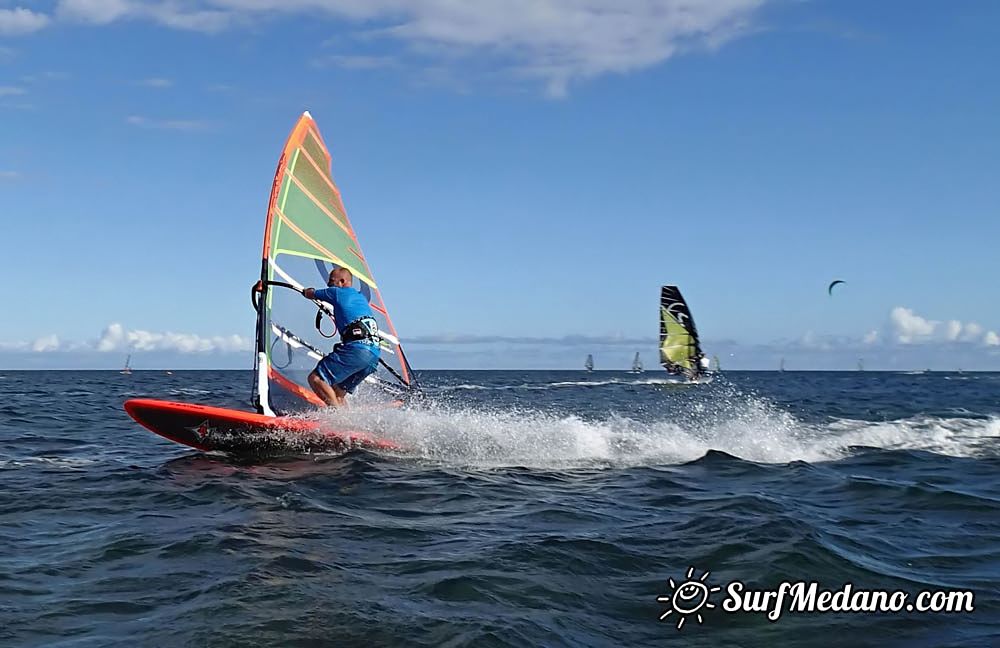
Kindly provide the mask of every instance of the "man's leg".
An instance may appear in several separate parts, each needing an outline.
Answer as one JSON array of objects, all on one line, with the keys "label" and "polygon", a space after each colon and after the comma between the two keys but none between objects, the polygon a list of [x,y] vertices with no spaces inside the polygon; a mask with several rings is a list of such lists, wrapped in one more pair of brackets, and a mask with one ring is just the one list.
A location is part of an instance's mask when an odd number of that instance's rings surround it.
[{"label": "man's leg", "polygon": [[344,390],[336,386],[332,386],[326,383],[315,370],[309,374],[308,381],[313,390],[328,406],[341,407],[345,405]]},{"label": "man's leg", "polygon": [[347,407],[348,405],[346,397],[348,392],[347,392],[339,385],[333,385],[332,389],[338,399],[338,407]]},{"label": "man's leg", "polygon": [[355,359],[362,363],[362,367],[351,375],[334,386],[346,405],[346,396],[353,393],[356,388],[371,374],[377,370],[379,356],[368,350],[365,350],[356,354]]},{"label": "man's leg", "polygon": [[313,390],[328,406],[341,407],[346,407],[346,394],[354,388],[347,383],[356,369],[358,362],[358,350],[348,345],[337,344],[332,352],[319,361],[318,365],[309,376],[309,383]]}]

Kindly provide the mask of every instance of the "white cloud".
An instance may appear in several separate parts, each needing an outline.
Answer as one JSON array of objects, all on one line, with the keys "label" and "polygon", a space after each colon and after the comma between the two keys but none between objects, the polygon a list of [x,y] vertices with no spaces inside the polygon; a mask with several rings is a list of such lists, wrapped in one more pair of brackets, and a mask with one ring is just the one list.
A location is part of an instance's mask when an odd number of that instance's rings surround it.
[{"label": "white cloud", "polygon": [[132,3],[127,0],[60,0],[57,6],[56,13],[62,19],[74,20],[99,25],[108,24],[126,16],[140,6],[136,3]]},{"label": "white cloud", "polygon": [[697,45],[715,47],[737,35],[764,0],[720,0],[713,2],[690,0],[644,0],[626,3],[609,0],[491,0],[469,3],[429,0],[413,4],[408,20],[384,30],[386,34],[413,43],[442,47],[456,53],[481,53],[508,59],[517,74],[543,80],[551,96],[564,96],[570,83],[608,73],[623,73],[651,66],[664,61],[684,49]]},{"label": "white cloud", "polygon": [[14,181],[19,179],[22,177],[21,173],[16,171],[10,170],[0,170],[0,182],[5,181]]},{"label": "white cloud", "polygon": [[0,102],[0,108],[18,110],[28,111],[32,111],[36,109],[35,105],[29,102],[12,102],[7,101],[3,102]]},{"label": "white cloud", "polygon": [[58,72],[49,70],[36,74],[28,75],[24,75],[20,78],[24,83],[33,84],[52,81],[61,81],[70,78],[70,74],[63,72]]},{"label": "white cloud", "polygon": [[148,14],[156,21],[173,28],[193,31],[210,32],[220,31],[229,26],[233,19],[233,15],[228,12],[215,10],[201,10],[187,11],[179,9],[175,3],[162,3],[148,8]]},{"label": "white cloud", "polygon": [[58,350],[60,347],[60,343],[58,337],[53,334],[38,338],[32,343],[31,348],[33,352],[46,352]]},{"label": "white cloud", "polygon": [[917,314],[911,309],[899,306],[891,310],[889,328],[890,338],[901,345],[934,342],[953,342],[976,343],[992,346],[991,340],[996,339],[996,333],[989,331],[984,332],[984,328],[976,322],[965,323],[954,319],[944,322],[926,319]]},{"label": "white cloud", "polygon": [[[419,56],[451,62],[460,57],[484,55],[520,77],[541,80],[550,96],[563,96],[572,83],[610,73],[625,73],[655,65],[691,48],[715,48],[751,30],[753,17],[768,0],[505,0],[458,2],[454,0],[205,0],[142,2],[135,0],[60,0],[57,10],[58,17],[99,25],[127,18],[144,18],[180,30],[218,31],[255,17],[282,14],[303,14],[314,20],[324,17],[356,22],[361,36],[391,39],[405,43]],[[381,57],[343,56],[341,66],[382,66]]]},{"label": "white cloud", "polygon": [[925,319],[915,314],[913,310],[899,306],[892,309],[890,316],[890,323],[894,339],[898,342],[904,344],[912,343],[932,336],[939,326],[940,322]]},{"label": "white cloud", "polygon": [[140,85],[153,88],[170,88],[173,84],[172,80],[164,78],[149,78],[136,82]]},{"label": "white cloud", "polygon": [[199,8],[199,5],[212,5],[220,3],[210,1],[180,3],[175,1],[147,2],[136,0],[60,0],[56,12],[60,19],[74,21],[96,25],[104,25],[127,18],[145,18],[172,28],[195,31],[213,32],[225,28],[237,16],[231,11],[221,10],[213,8]]},{"label": "white cloud", "polygon": [[104,331],[95,346],[96,350],[104,352],[133,350],[142,351],[174,351],[182,353],[229,352],[250,351],[251,343],[249,339],[236,335],[204,337],[194,334],[168,332],[162,333],[139,330],[126,330],[120,323],[112,323]]},{"label": "white cloud", "polygon": [[403,339],[404,344],[419,345],[477,345],[494,344],[560,346],[648,346],[655,347],[657,341],[655,337],[643,338],[631,338],[620,335],[590,336],[578,335],[571,335],[556,337],[539,337],[517,336],[463,334],[447,334],[416,336]]},{"label": "white cloud", "polygon": [[973,321],[964,325],[960,338],[964,341],[972,341],[983,335],[983,327]]},{"label": "white cloud", "polygon": [[947,340],[952,341],[957,340],[963,328],[961,322],[954,320],[950,320],[944,324],[944,335]]},{"label": "white cloud", "polygon": [[765,345],[758,345],[760,349],[776,352],[794,351],[811,352],[860,352],[901,351],[900,346],[916,347],[922,345],[934,344],[940,348],[970,347],[970,345],[1000,346],[1000,336],[975,322],[964,323],[954,319],[941,321],[925,318],[910,308],[898,306],[890,311],[887,323],[883,327],[872,329],[859,337],[827,334],[819,335],[809,330],[799,338],[791,340],[778,340]]},{"label": "white cloud", "polygon": [[950,320],[944,324],[943,330],[943,334],[946,340],[950,341],[973,342],[981,340],[984,332],[983,327],[974,322],[964,323],[957,320]]},{"label": "white cloud", "polygon": [[0,97],[11,96],[21,96],[27,94],[27,92],[24,88],[13,86],[0,86]]},{"label": "white cloud", "polygon": [[0,351],[19,351],[50,352],[54,351],[95,352],[159,351],[178,352],[184,354],[218,352],[246,352],[251,350],[252,346],[250,339],[237,335],[207,337],[189,333],[161,332],[153,332],[142,330],[128,330],[119,323],[112,323],[106,327],[97,340],[84,343],[75,341],[63,342],[54,334],[42,336],[31,342],[0,342]]},{"label": "white cloud", "polygon": [[823,351],[838,350],[853,347],[857,347],[859,344],[857,339],[838,335],[819,335],[810,330],[796,340],[786,340],[774,343],[774,345],[783,348],[789,348],[814,351]]},{"label": "white cloud", "polygon": [[330,66],[339,67],[344,69],[365,70],[393,67],[397,66],[398,62],[395,58],[387,56],[337,55],[332,55],[314,60],[314,64],[320,67]]},{"label": "white cloud", "polygon": [[126,123],[143,128],[167,130],[188,131],[204,130],[209,127],[208,122],[196,120],[162,120],[133,115],[126,118]]},{"label": "white cloud", "polygon": [[43,13],[34,12],[22,7],[16,7],[12,9],[0,9],[0,35],[15,35],[32,33],[45,27],[50,21],[49,16]]}]

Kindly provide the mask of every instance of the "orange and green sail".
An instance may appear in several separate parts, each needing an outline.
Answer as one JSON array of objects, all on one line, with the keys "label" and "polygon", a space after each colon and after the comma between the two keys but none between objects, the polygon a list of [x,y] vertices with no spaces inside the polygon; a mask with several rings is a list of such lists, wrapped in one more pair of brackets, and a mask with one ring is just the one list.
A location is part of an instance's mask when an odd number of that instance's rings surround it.
[{"label": "orange and green sail", "polygon": [[299,411],[322,403],[308,386],[307,377],[321,357],[330,351],[336,339],[332,310],[321,303],[305,299],[296,291],[287,288],[325,287],[329,272],[336,267],[348,268],[355,277],[355,286],[369,301],[381,332],[382,360],[379,371],[368,380],[390,390],[415,388],[415,381],[377,283],[346,212],[342,198],[331,174],[331,157],[313,117],[307,112],[300,117],[286,143],[280,158],[272,187],[265,226],[261,276],[263,289],[258,304],[255,404],[262,414],[281,414]]}]

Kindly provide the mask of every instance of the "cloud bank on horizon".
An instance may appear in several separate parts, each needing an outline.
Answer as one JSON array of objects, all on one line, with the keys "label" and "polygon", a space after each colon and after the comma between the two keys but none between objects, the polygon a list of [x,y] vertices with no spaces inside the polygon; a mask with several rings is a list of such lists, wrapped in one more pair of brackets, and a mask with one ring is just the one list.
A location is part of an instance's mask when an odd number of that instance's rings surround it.
[{"label": "cloud bank on horizon", "polygon": [[[755,20],[763,7],[774,0],[644,0],[622,3],[612,0],[480,0],[466,3],[438,0],[59,0],[51,14],[21,6],[0,10],[0,35],[27,35],[57,23],[96,27],[127,20],[152,22],[173,29],[212,33],[244,28],[256,22],[300,15],[353,27],[356,41],[379,39],[400,43],[419,58],[446,64],[474,57],[488,57],[519,78],[541,81],[550,96],[564,96],[571,84],[607,74],[624,73],[656,65],[686,50],[716,48],[757,28]],[[327,63],[353,69],[401,65],[392,57],[336,53],[321,59]]]},{"label": "cloud bank on horizon", "polygon": [[[912,352],[924,357],[929,348],[951,360],[957,351],[970,353],[968,365],[975,365],[975,354],[1000,352],[1000,334],[974,322],[928,319],[905,307],[897,306],[890,311],[885,325],[862,336],[826,336],[808,332],[798,339],[756,344],[743,344],[729,340],[706,340],[703,344],[707,352],[753,359],[753,365],[765,364],[775,354],[800,354],[814,362],[822,362],[823,356],[852,357],[857,353],[866,354]],[[575,367],[578,355],[585,350],[604,349],[610,355],[646,349],[653,353],[658,342],[655,337],[633,337],[621,335],[569,335],[558,337],[539,337],[457,334],[444,334],[403,337],[411,356],[424,356],[470,368],[493,368],[498,362],[523,362],[546,358],[554,365]],[[112,323],[105,328],[98,338],[88,341],[62,341],[55,334],[42,335],[34,340],[0,344],[0,355],[12,353],[68,357],[83,354],[89,357],[130,352],[168,353],[183,357],[212,355],[218,357],[228,356],[237,363],[247,357],[252,349],[252,340],[237,334],[209,336],[186,333],[131,330],[118,323]]]},{"label": "cloud bank on horizon", "polygon": [[904,345],[934,342],[955,342],[978,343],[984,346],[1000,346],[1000,336],[994,331],[985,329],[976,322],[963,323],[957,320],[938,321],[926,319],[918,315],[911,309],[899,306],[892,309],[890,316],[890,328],[893,342]]},{"label": "cloud bank on horizon", "polygon": [[97,339],[89,341],[63,341],[53,334],[41,336],[30,342],[0,343],[0,351],[31,351],[37,353],[62,352],[95,352],[164,351],[185,354],[224,353],[248,353],[252,348],[251,339],[238,335],[202,336],[190,333],[162,332],[154,332],[142,330],[127,330],[121,323],[110,323]]}]

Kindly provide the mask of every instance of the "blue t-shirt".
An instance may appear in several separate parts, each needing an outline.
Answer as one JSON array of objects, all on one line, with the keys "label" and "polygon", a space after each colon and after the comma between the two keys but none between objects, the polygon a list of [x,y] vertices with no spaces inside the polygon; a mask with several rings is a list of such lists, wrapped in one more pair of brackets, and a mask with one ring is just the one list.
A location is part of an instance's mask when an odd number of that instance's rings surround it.
[{"label": "blue t-shirt", "polygon": [[334,316],[338,329],[342,331],[349,324],[363,317],[374,317],[369,303],[360,291],[352,287],[329,287],[315,290],[313,298],[332,304],[334,311]]}]

